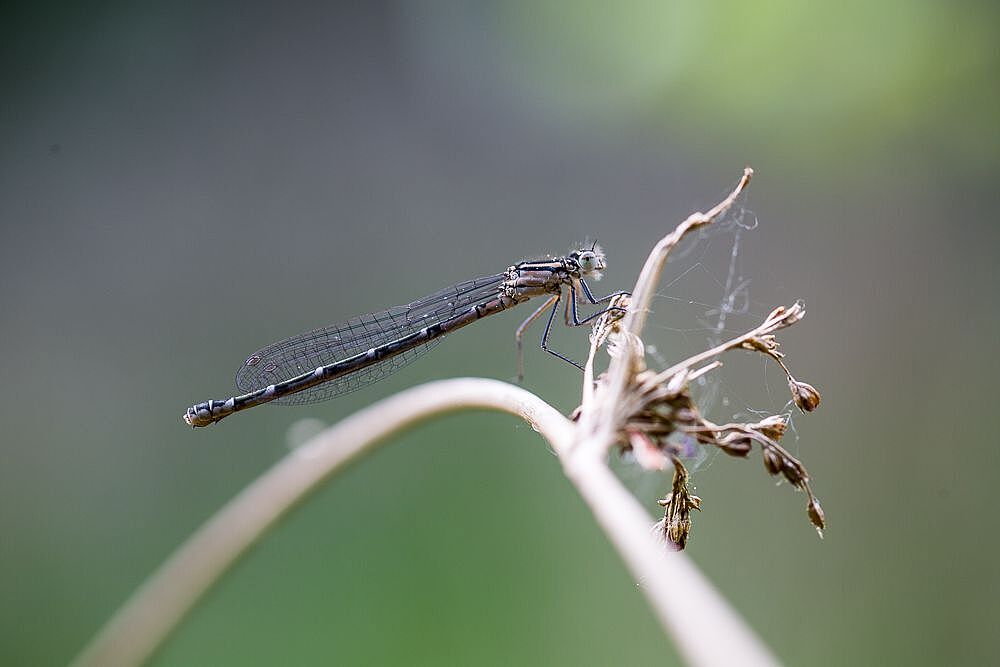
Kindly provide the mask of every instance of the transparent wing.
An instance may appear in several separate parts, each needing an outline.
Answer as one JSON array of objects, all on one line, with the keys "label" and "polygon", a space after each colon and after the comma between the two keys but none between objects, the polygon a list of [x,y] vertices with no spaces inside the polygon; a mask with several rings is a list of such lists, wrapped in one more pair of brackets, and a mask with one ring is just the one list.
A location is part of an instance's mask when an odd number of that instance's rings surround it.
[{"label": "transparent wing", "polygon": [[[314,330],[270,344],[249,356],[236,373],[236,386],[245,394],[384,345],[431,325],[446,320],[498,295],[505,274],[496,274],[458,283],[409,304],[353,318],[344,323]],[[319,402],[351,392],[380,380],[406,365],[439,342],[439,338],[340,378],[274,401],[278,404],[297,405]]]}]

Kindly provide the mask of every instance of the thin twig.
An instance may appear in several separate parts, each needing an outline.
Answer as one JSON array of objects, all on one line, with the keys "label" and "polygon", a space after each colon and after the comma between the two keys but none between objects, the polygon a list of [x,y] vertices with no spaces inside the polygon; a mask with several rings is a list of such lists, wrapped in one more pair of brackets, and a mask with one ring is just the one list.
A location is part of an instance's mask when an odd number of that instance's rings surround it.
[{"label": "thin twig", "polygon": [[[665,381],[678,372],[692,367],[714,357],[719,356],[728,351],[739,348],[754,339],[766,336],[779,329],[802,318],[804,314],[804,308],[799,302],[788,308],[780,307],[771,312],[765,320],[755,328],[705,351],[692,356],[677,364],[663,371],[658,372],[654,381],[659,382]],[[781,367],[787,375],[791,375],[788,368],[778,355],[770,355]]]}]

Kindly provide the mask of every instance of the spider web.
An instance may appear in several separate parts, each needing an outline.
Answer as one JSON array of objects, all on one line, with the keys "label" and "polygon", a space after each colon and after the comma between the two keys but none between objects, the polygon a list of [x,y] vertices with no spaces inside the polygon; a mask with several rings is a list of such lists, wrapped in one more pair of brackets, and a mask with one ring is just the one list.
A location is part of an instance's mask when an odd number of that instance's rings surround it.
[{"label": "spider web", "polygon": [[[688,357],[720,344],[758,325],[779,302],[774,295],[783,291],[782,285],[768,285],[769,273],[753,256],[754,243],[761,240],[758,217],[745,205],[745,194],[723,218],[686,239],[670,256],[664,270],[664,282],[658,292],[643,336],[648,366],[655,369],[664,369]],[[730,351],[720,358],[726,365],[702,376],[692,383],[692,394],[702,414],[716,423],[735,421],[755,421],[770,414],[791,414],[784,376],[760,356]],[[686,464],[691,471],[704,470],[717,458],[718,449],[697,444],[692,437],[674,436],[672,440],[682,453]],[[788,440],[799,441],[792,421]]]}]

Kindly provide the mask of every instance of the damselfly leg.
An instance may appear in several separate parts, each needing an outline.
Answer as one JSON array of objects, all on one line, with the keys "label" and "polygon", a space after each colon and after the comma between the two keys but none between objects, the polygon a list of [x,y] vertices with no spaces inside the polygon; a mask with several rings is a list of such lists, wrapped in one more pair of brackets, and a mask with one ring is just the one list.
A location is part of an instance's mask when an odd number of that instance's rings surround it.
[{"label": "damselfly leg", "polygon": [[[547,309],[551,309],[541,339],[540,346],[542,350],[565,361],[583,371],[582,365],[563,354],[548,347],[548,341],[555,315],[559,308],[562,294],[555,294],[547,300],[527,318],[518,328],[515,334],[517,354],[518,381],[523,383],[524,375],[523,348],[523,333]],[[630,294],[625,291],[615,292],[599,299],[595,298],[589,288],[583,280],[570,282],[570,296],[566,303],[564,318],[567,326],[583,326],[610,312],[625,313],[625,309],[618,306],[609,306],[580,320],[577,305],[581,294],[577,291],[575,283],[580,282],[581,290],[591,304],[598,304],[607,302],[616,297]]]}]

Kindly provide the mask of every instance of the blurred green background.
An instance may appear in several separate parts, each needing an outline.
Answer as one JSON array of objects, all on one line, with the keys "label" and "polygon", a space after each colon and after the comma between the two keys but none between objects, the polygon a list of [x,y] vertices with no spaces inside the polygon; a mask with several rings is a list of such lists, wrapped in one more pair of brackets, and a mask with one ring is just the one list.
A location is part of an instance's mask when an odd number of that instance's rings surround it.
[{"label": "blurred green background", "polygon": [[[999,9],[995,3],[502,2],[500,3],[23,3],[2,10],[0,121],[0,664],[63,665],[175,547],[238,490],[287,452],[290,430],[304,417],[332,423],[374,400],[426,380],[463,375],[512,378],[514,314],[501,315],[456,334],[426,357],[376,387],[309,408],[259,408],[206,430],[185,429],[179,415],[192,402],[229,396],[231,375],[247,353],[275,339],[420,296],[447,284],[597,237],[608,251],[610,269],[599,291],[628,288],[653,242],[685,216],[717,201],[749,163],[758,173],[745,204],[760,226],[740,236],[738,279],[749,280],[750,308],[733,330],[780,304],[803,297],[810,315],[782,337],[793,372],[823,390],[824,407],[795,421],[794,449],[809,467],[830,523],[822,541],[807,524],[803,495],[773,485],[758,462],[718,457],[694,476],[705,510],[696,520],[688,552],[789,665],[996,663],[999,587],[993,489],[1000,481],[999,440],[989,420],[997,368],[998,169],[1000,165]],[[466,414],[429,423],[391,442],[315,495],[215,588],[153,661],[159,665],[363,664],[368,665],[677,664],[638,590],[535,432],[505,415]],[[719,304],[735,234],[719,234],[670,267],[647,340],[669,361],[680,353],[673,340],[702,345],[716,317],[700,305]],[[712,416],[783,409],[783,378],[753,358],[734,358]],[[527,386],[567,412],[578,402],[579,375],[566,364],[532,351]],[[669,482],[616,466],[650,507]],[[559,329],[557,349],[582,357],[586,335]]]}]

